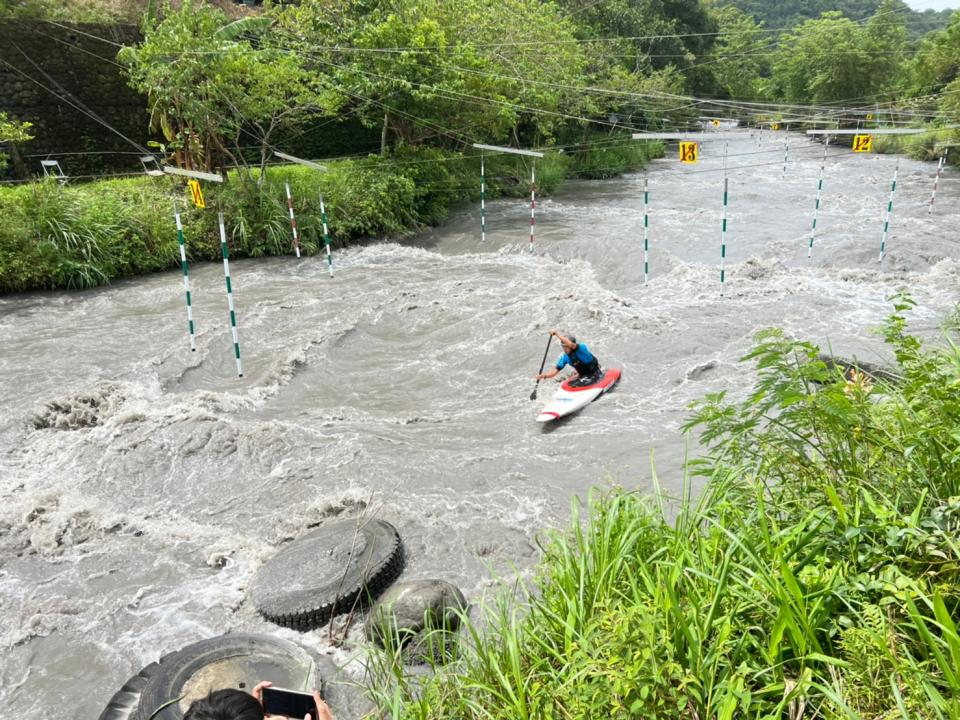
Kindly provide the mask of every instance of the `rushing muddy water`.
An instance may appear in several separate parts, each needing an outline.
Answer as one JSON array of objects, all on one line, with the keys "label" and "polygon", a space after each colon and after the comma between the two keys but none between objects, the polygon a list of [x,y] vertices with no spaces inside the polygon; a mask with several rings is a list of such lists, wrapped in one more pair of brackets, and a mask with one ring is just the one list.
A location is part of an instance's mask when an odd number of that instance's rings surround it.
[{"label": "rushing muddy water", "polygon": [[[680,432],[690,402],[720,388],[735,394],[750,386],[751,372],[738,362],[758,329],[773,325],[865,360],[883,361],[883,346],[873,331],[891,309],[886,297],[905,287],[919,301],[911,325],[931,338],[960,297],[960,182],[954,169],[944,173],[932,216],[926,212],[936,164],[901,159],[886,258],[876,262],[896,158],[830,148],[813,259],[806,259],[822,146],[793,135],[790,162],[783,174],[783,136],[765,134],[762,142],[745,135],[730,142],[726,280],[721,298],[722,141],[705,143],[699,165],[683,166],[671,156],[650,166],[650,283],[643,285],[642,175],[600,182],[574,182],[538,205],[536,246],[528,250],[529,208],[519,199],[489,202],[486,244],[480,243],[478,207],[464,207],[445,225],[406,243],[372,243],[336,253],[333,280],[321,258],[248,260],[231,263],[245,376],[236,377],[222,271],[216,263],[191,268],[198,350],[190,353],[181,276],[173,272],[122,282],[98,291],[0,297],[0,705],[18,718],[95,718],[113,693],[138,668],[190,642],[231,630],[267,632],[323,649],[327,633],[279,630],[258,618],[247,597],[251,578],[282,542],[329,517],[374,513],[398,526],[407,548],[406,578],[438,577],[453,581],[475,600],[494,576],[528,570],[537,560],[537,531],[566,523],[571,497],[612,478],[627,487],[650,488],[652,453],[662,485],[677,492],[688,442]],[[554,427],[533,422],[540,404],[529,399],[550,327],[574,333],[607,365],[621,365],[625,377],[615,392]],[[554,391],[543,383],[541,401]]]}]

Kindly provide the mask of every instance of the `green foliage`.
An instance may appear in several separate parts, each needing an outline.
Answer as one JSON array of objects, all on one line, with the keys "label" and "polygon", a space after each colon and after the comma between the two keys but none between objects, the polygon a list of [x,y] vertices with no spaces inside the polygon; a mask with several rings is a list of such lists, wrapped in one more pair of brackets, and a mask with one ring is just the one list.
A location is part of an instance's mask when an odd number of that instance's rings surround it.
[{"label": "green foliage", "polygon": [[836,12],[826,12],[819,19],[807,21],[790,33],[783,36],[774,65],[773,84],[775,91],[787,101],[813,104],[874,102],[882,97],[897,80],[893,74],[903,50],[903,32],[886,15],[864,28]]},{"label": "green foliage", "polygon": [[37,18],[62,22],[106,24],[122,22],[137,22],[142,12],[144,0],[71,0],[67,3],[60,0],[0,0],[0,18]]},{"label": "green foliage", "polygon": [[[29,132],[32,124],[28,122],[22,122],[9,118],[7,113],[0,111],[0,145],[25,142],[34,138]],[[0,176],[6,168],[7,162],[7,157],[5,153],[0,152]]]},{"label": "green foliage", "polygon": [[[864,20],[878,13],[879,0],[719,0],[722,6],[735,6],[773,30],[789,30],[809,19],[815,19],[829,11],[839,11],[845,16],[855,21]],[[914,11],[906,3],[897,1],[894,8],[897,16],[905,21],[911,38],[916,39],[928,33],[945,27],[951,17],[952,10],[935,11],[931,10]]]},{"label": "green foliage", "polygon": [[886,135],[878,135],[874,137],[873,150],[878,153],[902,153],[914,159],[930,161],[938,161],[943,151],[944,144],[960,141],[960,134],[955,130],[945,129],[931,130],[922,134],[902,136]]},{"label": "green foliage", "polygon": [[[385,148],[426,141],[448,146],[463,144],[465,137],[479,137],[501,143],[520,133],[527,143],[542,144],[566,114],[576,116],[590,107],[589,96],[577,91],[586,62],[579,47],[573,40],[572,24],[564,21],[555,5],[527,0],[506,0],[494,14],[478,0],[421,0],[399,4],[345,0],[332,3],[306,2],[278,7],[274,13],[285,44],[310,58],[314,71],[327,77],[349,97],[347,106],[369,127],[381,128]],[[496,38],[498,45],[477,42],[477,38]]]},{"label": "green foliage", "polygon": [[124,47],[117,56],[127,70],[132,87],[148,96],[152,130],[160,131],[179,166],[212,170],[228,161],[235,166],[244,159],[243,146],[248,145],[251,137],[259,144],[261,168],[268,157],[271,137],[280,129],[299,123],[311,111],[331,111],[337,107],[336,93],[325,92],[319,78],[306,71],[298,55],[270,46],[269,36],[257,36],[271,24],[267,18],[250,17],[228,22],[224,12],[201,1],[185,0],[177,11],[167,1],[160,21],[146,20],[144,41],[137,47]]},{"label": "green foliage", "polygon": [[[711,49],[716,25],[703,3],[689,0],[609,0],[601,3],[576,0],[559,0],[560,7],[577,22],[576,35],[585,38],[624,38],[619,43],[604,42],[594,49],[603,58],[590,58],[601,67],[606,64],[617,66],[629,71],[646,75],[652,70],[661,70],[672,67],[686,73],[688,88],[693,91],[709,91],[709,75],[700,74],[699,62]],[[610,71],[600,70],[600,75],[607,75]]]},{"label": "green foliage", "polygon": [[658,142],[640,142],[631,139],[631,135],[626,133],[614,133],[602,134],[597,133],[586,136],[582,144],[567,149],[566,153],[572,160],[570,172],[576,176],[587,179],[603,179],[642,169],[652,157],[661,157],[663,152],[663,144]]},{"label": "green foliage", "polygon": [[761,95],[761,77],[770,74],[769,51],[772,45],[768,34],[764,33],[762,26],[736,7],[730,5],[719,8],[715,13],[720,32],[711,54],[711,71],[718,89],[730,97],[746,100],[756,100]]},{"label": "green foliage", "polygon": [[[190,260],[217,260],[221,253],[216,211],[190,207],[182,185],[171,195],[167,181],[139,178],[62,187],[52,180],[0,189],[0,292],[47,288],[83,288],[103,284],[115,278],[178,267],[179,255],[172,215],[174,197],[180,204]],[[290,182],[303,253],[312,254],[324,250],[318,196],[324,196],[332,241],[336,246],[361,237],[402,236],[445,219],[449,208],[458,202],[479,197],[479,158],[433,149],[404,148],[391,155],[327,162],[327,173],[302,166],[270,166],[264,171],[232,172],[224,185],[203,188],[209,208],[222,207],[232,255],[254,257],[292,253],[292,238],[284,185]],[[529,192],[529,165],[515,155],[495,155],[486,157],[487,197],[502,195],[526,196]],[[559,153],[549,153],[536,164],[539,193],[554,191],[570,170],[571,158]],[[641,158],[633,154],[621,167],[632,169]]]},{"label": "green foliage", "polygon": [[700,500],[646,497],[620,490],[590,496],[585,521],[575,502],[569,529],[545,540],[543,561],[530,588],[505,588],[467,628],[459,662],[435,666],[433,678],[415,680],[397,664],[374,659],[374,696],[388,717],[432,719],[701,718],[960,718],[960,639],[955,622],[960,598],[960,353],[948,340],[944,348],[928,348],[905,331],[910,298],[898,298],[883,333],[897,361],[897,384],[848,375],[821,362],[818,347],[786,339],[780,331],[764,331],[747,359],[756,363],[758,378],[753,394],[733,404],[719,394],[698,403],[689,427],[702,429],[708,453],[691,468],[709,478]]}]

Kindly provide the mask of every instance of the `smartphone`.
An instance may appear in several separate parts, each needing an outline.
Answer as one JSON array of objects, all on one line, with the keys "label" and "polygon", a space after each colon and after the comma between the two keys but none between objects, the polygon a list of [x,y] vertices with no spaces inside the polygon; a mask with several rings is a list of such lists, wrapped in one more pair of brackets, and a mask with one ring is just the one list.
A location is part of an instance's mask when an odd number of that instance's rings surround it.
[{"label": "smartphone", "polygon": [[263,710],[266,715],[279,715],[298,720],[302,720],[308,712],[313,720],[317,720],[317,706],[311,693],[266,686],[262,691]]}]

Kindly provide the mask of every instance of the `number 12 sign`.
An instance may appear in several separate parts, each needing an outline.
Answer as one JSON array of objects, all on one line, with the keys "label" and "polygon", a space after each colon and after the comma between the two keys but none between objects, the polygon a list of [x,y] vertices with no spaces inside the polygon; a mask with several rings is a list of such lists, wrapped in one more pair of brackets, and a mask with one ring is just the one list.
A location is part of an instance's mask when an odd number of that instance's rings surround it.
[{"label": "number 12 sign", "polygon": [[684,163],[698,163],[698,142],[680,142],[679,147],[680,161]]},{"label": "number 12 sign", "polygon": [[873,137],[872,135],[865,134],[863,135],[855,135],[853,143],[853,151],[858,153],[863,152],[871,152]]}]

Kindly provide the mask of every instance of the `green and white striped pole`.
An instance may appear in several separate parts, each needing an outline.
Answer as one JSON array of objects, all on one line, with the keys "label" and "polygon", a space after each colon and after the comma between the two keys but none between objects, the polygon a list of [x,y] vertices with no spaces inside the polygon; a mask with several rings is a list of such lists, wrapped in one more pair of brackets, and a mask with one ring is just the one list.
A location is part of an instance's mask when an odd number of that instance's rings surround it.
[{"label": "green and white striped pole", "polygon": [[320,203],[323,237],[328,265],[328,271],[331,278],[333,277],[332,261],[331,244],[328,229],[328,224],[322,192],[319,196]]},{"label": "green and white striped pole", "polygon": [[815,237],[819,210],[821,201],[825,162],[830,139],[828,135],[825,141],[823,157],[820,168],[815,208],[812,223],[811,234],[808,246],[808,251],[807,258],[810,259],[812,255],[812,250]]},{"label": "green and white striped pole", "polygon": [[292,230],[294,248],[295,248],[297,258],[301,258],[300,243],[297,224],[295,217],[289,182],[285,182],[285,186],[288,208]]},{"label": "green and white striped pole", "polygon": [[648,254],[649,250],[648,235],[649,220],[648,211],[648,178],[645,177],[644,182],[643,202],[644,212],[643,238],[644,246],[643,250],[644,266],[644,284],[647,285],[649,278],[649,267]]},{"label": "green and white striped pole", "polygon": [[724,182],[723,201],[722,222],[721,245],[720,272],[720,294],[722,298],[724,294],[725,272],[726,239],[727,225],[728,189],[728,178],[726,172],[727,144],[725,140],[724,147]]},{"label": "green and white striped pole", "polygon": [[943,168],[945,165],[949,147],[945,147],[938,163],[932,194],[928,206],[928,215],[932,214],[932,209],[935,199],[939,180],[941,176]]},{"label": "green and white striped pole", "polygon": [[878,262],[882,262],[885,251],[885,246],[888,235],[890,218],[892,214],[894,196],[896,188],[899,165],[899,157],[896,162],[894,175],[892,183],[890,196],[887,205],[883,231]]},{"label": "green and white striped pole", "polygon": [[191,352],[196,352],[195,331],[192,310],[191,294],[189,280],[189,268],[186,256],[185,247],[185,243],[181,219],[177,202],[174,200],[174,213],[178,236],[178,240],[186,297],[186,305]]},{"label": "green and white striped pole", "polygon": [[532,253],[533,248],[535,228],[535,193],[536,189],[535,180],[535,159],[531,165],[531,208],[530,225],[529,248]]},{"label": "green and white striped pole", "polygon": [[221,246],[225,275],[228,304],[235,355],[237,367],[238,377],[242,377],[243,375],[237,330],[236,315],[234,306],[229,268],[228,250],[225,229],[223,211],[219,212],[219,228],[221,240]]},{"label": "green and white striped pole", "polygon": [[480,195],[480,203],[481,239],[483,243],[485,240],[485,174],[483,153],[481,151],[480,160],[480,178],[481,182]]}]

